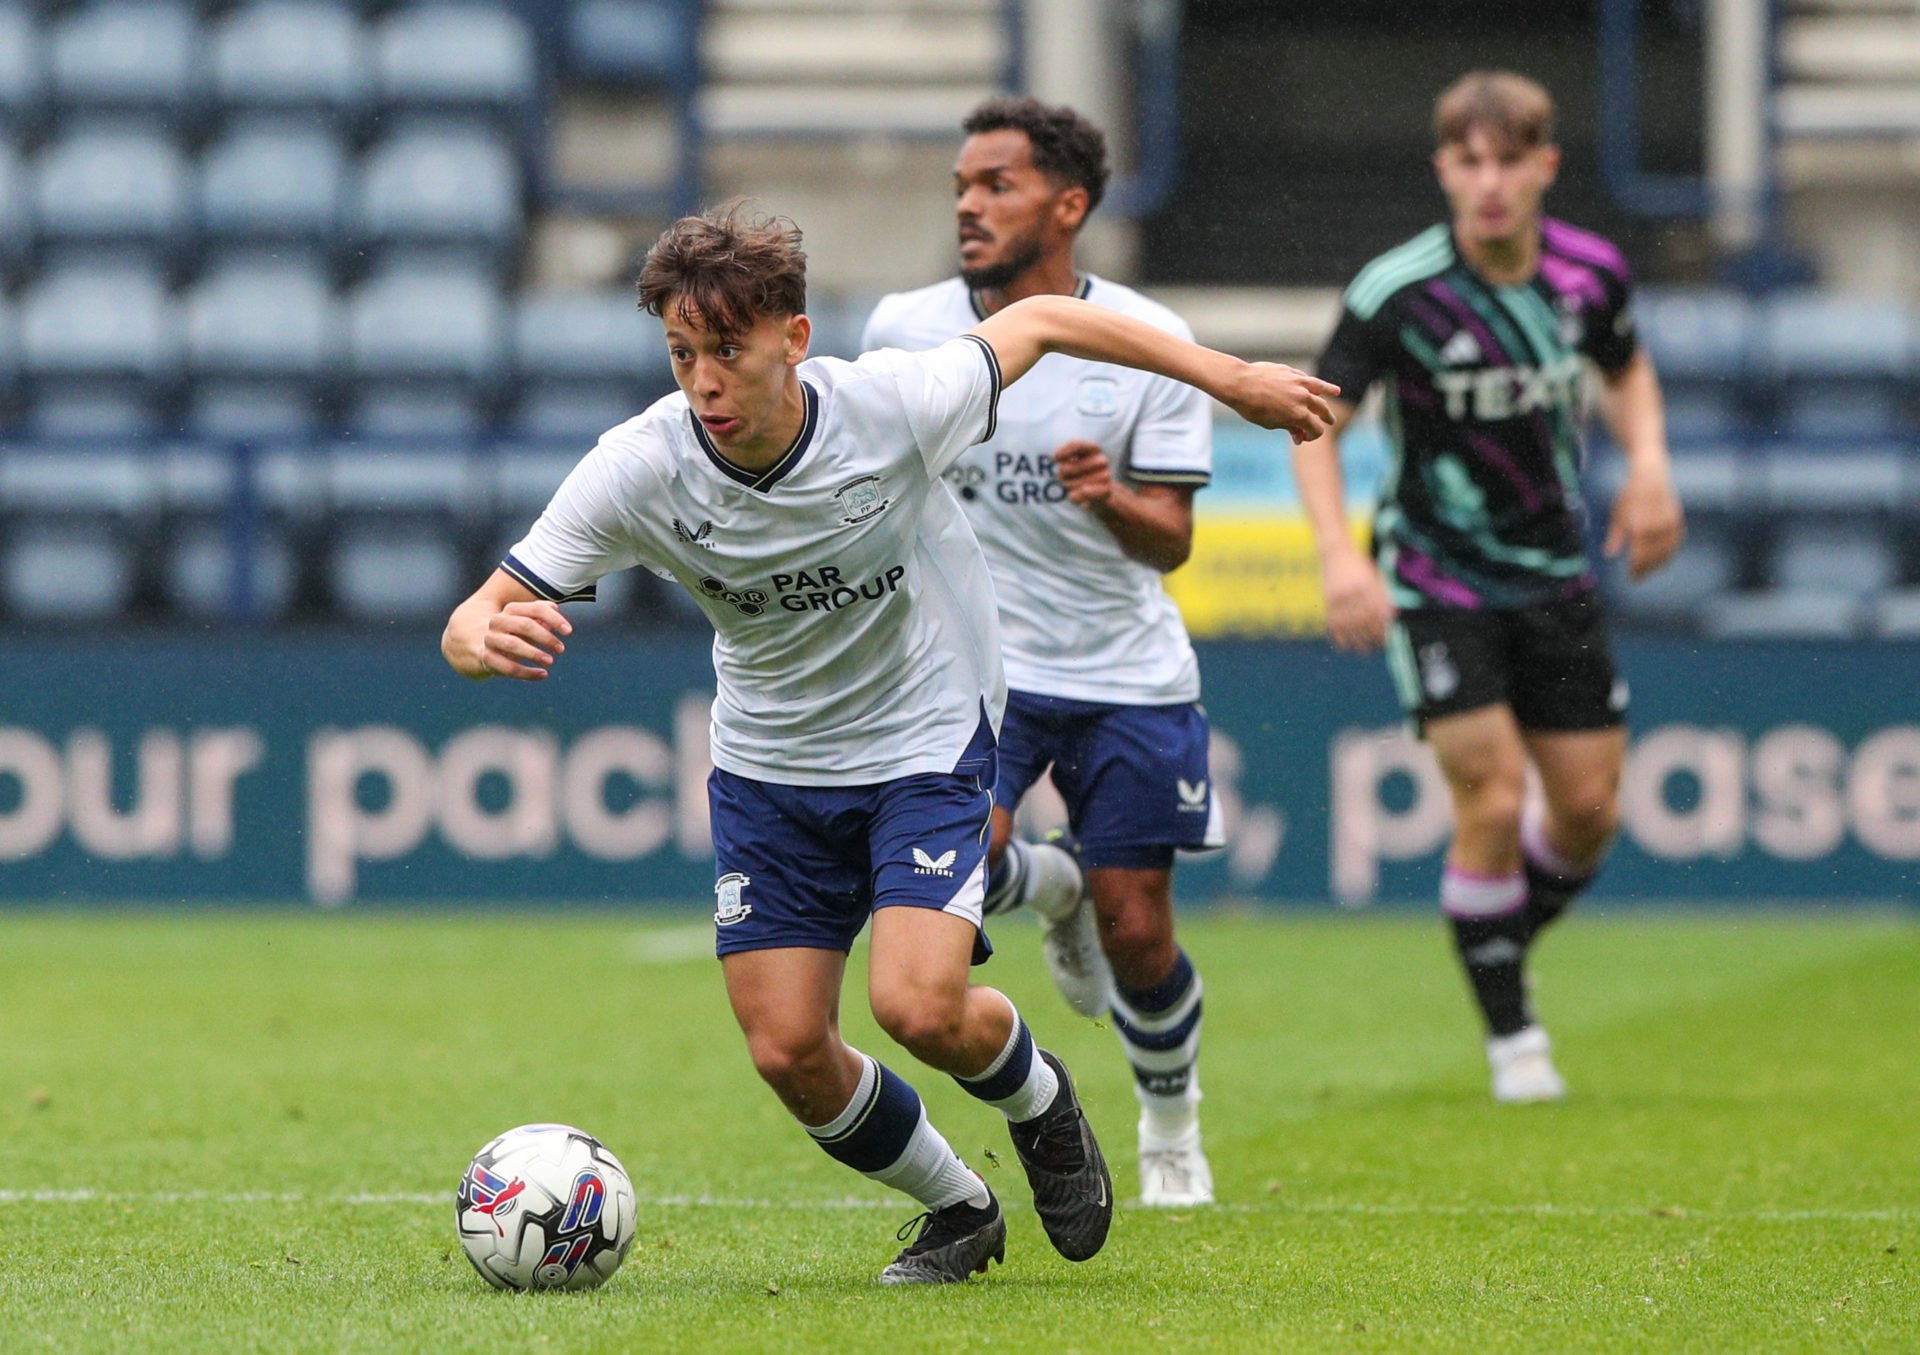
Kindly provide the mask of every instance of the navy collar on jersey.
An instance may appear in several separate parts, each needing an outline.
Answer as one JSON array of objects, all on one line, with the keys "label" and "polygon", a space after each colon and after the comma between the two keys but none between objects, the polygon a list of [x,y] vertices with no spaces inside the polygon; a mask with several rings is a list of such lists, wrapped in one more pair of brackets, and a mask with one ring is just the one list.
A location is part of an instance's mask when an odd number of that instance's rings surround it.
[{"label": "navy collar on jersey", "polygon": [[[1090,277],[1078,276],[1072,295],[1079,299],[1087,299],[1090,293],[1092,282]],[[977,319],[986,320],[988,315],[981,303],[980,294],[970,289],[968,293],[969,304]]]},{"label": "navy collar on jersey", "polygon": [[793,442],[773,464],[763,470],[749,470],[727,460],[714,445],[698,417],[689,408],[688,415],[693,432],[710,461],[729,478],[750,489],[767,491],[788,475],[800,462],[809,448],[818,424],[819,394],[809,383],[801,381],[805,411],[802,425]]}]

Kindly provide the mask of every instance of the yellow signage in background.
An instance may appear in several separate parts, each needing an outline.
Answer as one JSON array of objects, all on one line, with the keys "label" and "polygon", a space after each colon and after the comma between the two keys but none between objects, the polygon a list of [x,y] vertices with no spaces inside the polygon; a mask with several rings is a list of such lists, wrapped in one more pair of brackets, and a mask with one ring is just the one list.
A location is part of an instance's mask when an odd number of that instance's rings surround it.
[{"label": "yellow signage in background", "polygon": [[[1167,589],[1181,610],[1190,633],[1197,639],[1243,636],[1312,636],[1324,633],[1325,618],[1318,557],[1309,523],[1301,512],[1245,510],[1196,514],[1194,549],[1187,564],[1164,578]],[[1352,527],[1357,541],[1365,542],[1369,525],[1365,518],[1355,518]]]}]

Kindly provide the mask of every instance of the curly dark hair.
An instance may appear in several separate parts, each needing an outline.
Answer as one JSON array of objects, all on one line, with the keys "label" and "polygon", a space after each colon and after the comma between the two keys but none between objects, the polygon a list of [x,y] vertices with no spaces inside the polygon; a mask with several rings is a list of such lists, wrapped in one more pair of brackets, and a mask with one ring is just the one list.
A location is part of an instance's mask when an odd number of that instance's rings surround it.
[{"label": "curly dark hair", "polygon": [[1047,105],[1030,96],[1002,96],[981,103],[963,120],[962,131],[969,136],[1000,130],[1018,130],[1027,136],[1035,169],[1058,183],[1083,188],[1087,193],[1089,214],[1100,204],[1111,175],[1104,132],[1070,107]]},{"label": "curly dark hair", "polygon": [[670,304],[681,323],[697,322],[715,335],[736,336],[751,328],[760,317],[803,315],[806,305],[806,261],[800,229],[788,218],[758,215],[745,202],[735,201],[674,222],[648,251],[638,279],[639,308],[662,318]]}]

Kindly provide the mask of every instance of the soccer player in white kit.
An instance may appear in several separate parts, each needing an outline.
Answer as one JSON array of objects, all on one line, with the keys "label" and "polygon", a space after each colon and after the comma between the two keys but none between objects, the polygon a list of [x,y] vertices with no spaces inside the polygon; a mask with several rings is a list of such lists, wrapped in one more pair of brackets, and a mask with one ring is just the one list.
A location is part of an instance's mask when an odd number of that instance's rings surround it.
[{"label": "soccer player in white kit", "polygon": [[447,623],[442,652],[464,676],[545,680],[572,630],[558,603],[589,598],[598,577],[637,564],[684,585],[715,626],[711,801],[716,852],[716,938],[729,998],[757,1070],[825,1152],[921,1203],[920,1231],[879,1277],[887,1284],[961,1281],[1004,1256],[1005,1224],[998,1201],[928,1121],[917,1093],[901,1078],[843,1041],[836,1016],[848,948],[871,918],[869,1001],[878,1024],[910,1053],[1005,1113],[1049,1240],[1069,1260],[1086,1260],[1103,1246],[1113,1207],[1108,1173],[1063,1065],[1040,1048],[1005,996],[968,980],[985,947],[979,925],[1004,679],[986,562],[941,476],[970,443],[991,436],[1000,392],[1051,350],[1151,369],[1201,386],[1260,423],[1309,438],[1324,429],[1333,387],[1285,367],[1244,363],[1076,300],[1048,298],[1021,303],[927,354],[873,353],[856,362],[808,358],[804,253],[792,224],[722,209],[675,223],[650,250],[640,278],[641,308],[661,318],[679,391],[609,432],[569,476],[532,529]]},{"label": "soccer player in white kit", "polygon": [[[998,598],[1010,697],[1002,732],[987,914],[1028,906],[1043,922],[1047,965],[1070,1004],[1087,1017],[1109,1016],[1134,1074],[1141,1114],[1138,1130],[1141,1202],[1182,1208],[1213,1200],[1212,1177],[1199,1137],[1197,1061],[1203,1013],[1202,981],[1174,934],[1172,875],[1176,850],[1222,846],[1221,818],[1212,791],[1198,663],[1180,614],[1160,581],[1191,552],[1193,494],[1210,480],[1212,411],[1204,392],[1166,377],[1054,353],[1001,402],[996,433],[964,452],[946,472],[984,549]],[[988,101],[969,114],[954,174],[961,276],[881,300],[868,323],[863,348],[933,349],[1025,296],[1075,295],[1188,340],[1192,331],[1172,312],[1129,288],[1078,270],[1074,242],[1109,180],[1104,134],[1072,109],[1009,96]],[[1067,843],[1025,843],[1013,837],[1011,812],[1048,767],[1070,813]]]}]

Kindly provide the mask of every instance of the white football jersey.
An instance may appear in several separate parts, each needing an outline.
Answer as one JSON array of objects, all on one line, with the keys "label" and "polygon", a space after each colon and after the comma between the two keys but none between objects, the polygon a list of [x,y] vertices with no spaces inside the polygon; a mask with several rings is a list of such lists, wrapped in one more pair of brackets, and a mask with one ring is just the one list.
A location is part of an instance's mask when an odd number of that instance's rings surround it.
[{"label": "white football jersey", "polygon": [[[946,473],[986,554],[999,601],[1008,683],[1018,691],[1115,704],[1171,704],[1196,700],[1200,693],[1198,665],[1183,622],[1157,571],[1126,556],[1110,531],[1088,510],[1070,502],[1052,470],[1052,452],[1069,441],[1088,440],[1101,445],[1119,478],[1130,482],[1202,486],[1212,478],[1211,409],[1205,393],[1177,381],[1131,369],[1052,354],[1043,358],[1001,401],[996,435],[967,451]],[[930,349],[977,325],[982,318],[965,283],[958,279],[883,298],[868,321],[863,348]],[[1179,317],[1131,289],[1099,278],[1085,277],[1078,295],[1188,339],[1192,332]]]},{"label": "white football jersey", "polygon": [[991,579],[972,531],[941,477],[968,445],[992,433],[1001,375],[989,344],[969,336],[924,353],[879,352],[857,360],[810,359],[799,366],[808,417],[792,448],[771,469],[751,474],[723,460],[678,392],[602,436],[501,566],[538,595],[555,601],[586,598],[598,577],[637,564],[684,585],[715,626],[712,761],[724,770],[776,784],[861,785],[954,768],[985,714],[997,733],[1006,697]]}]

